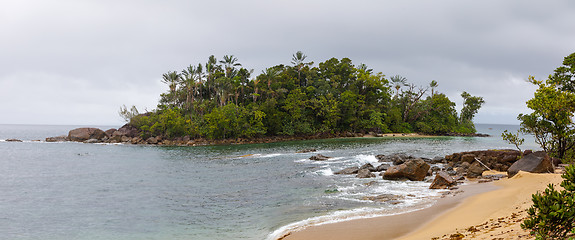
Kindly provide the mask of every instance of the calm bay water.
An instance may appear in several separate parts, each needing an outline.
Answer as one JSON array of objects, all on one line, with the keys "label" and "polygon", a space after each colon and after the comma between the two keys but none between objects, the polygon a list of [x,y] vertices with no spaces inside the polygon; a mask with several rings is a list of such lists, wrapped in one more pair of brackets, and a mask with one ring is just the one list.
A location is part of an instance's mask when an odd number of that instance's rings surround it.
[{"label": "calm bay water", "polygon": [[[332,175],[337,170],[370,162],[377,166],[376,154],[404,153],[419,157],[435,157],[462,151],[514,147],[503,142],[499,135],[505,129],[515,131],[518,126],[504,125],[476,125],[479,132],[491,134],[488,138],[441,137],[420,139],[408,138],[394,139],[388,138],[336,139],[278,143],[224,146],[172,147],[36,142],[32,140],[65,134],[75,126],[0,125],[0,239],[262,239],[271,238],[285,229],[311,224],[352,218],[395,213],[411,207],[428,205],[433,197],[440,195],[440,191],[427,189],[429,182],[398,182],[375,179],[357,179],[352,176]],[[401,204],[392,205],[361,200],[366,196],[372,196],[384,193],[398,194],[404,197]],[[323,162],[315,162],[306,159],[318,153],[335,158]],[[304,148],[317,148],[317,153],[294,153]],[[530,137],[523,148],[537,148]],[[5,142],[10,138],[25,140],[24,142]]]}]

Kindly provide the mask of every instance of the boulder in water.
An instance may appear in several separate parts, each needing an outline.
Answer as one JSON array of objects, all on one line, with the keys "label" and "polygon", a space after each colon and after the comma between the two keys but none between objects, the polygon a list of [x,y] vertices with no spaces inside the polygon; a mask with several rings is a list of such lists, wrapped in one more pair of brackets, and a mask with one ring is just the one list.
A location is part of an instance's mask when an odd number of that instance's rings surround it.
[{"label": "boulder in water", "polygon": [[91,139],[95,139],[100,140],[106,137],[106,133],[103,131],[97,128],[79,128],[69,131],[69,132],[67,140],[72,141],[82,142]]},{"label": "boulder in water", "polygon": [[376,169],[371,163],[367,163],[363,165],[359,168],[359,170],[366,169],[370,171],[371,172],[375,172],[376,170]]},{"label": "boulder in water", "polygon": [[61,136],[53,137],[49,137],[44,140],[47,142],[62,142],[67,140],[67,136],[63,135]]},{"label": "boulder in water", "polygon": [[360,169],[357,174],[356,177],[361,178],[372,178],[377,176],[370,171],[371,170],[365,169]]},{"label": "boulder in water", "polygon": [[324,161],[329,159],[330,158],[332,157],[328,157],[321,154],[318,154],[309,158],[310,160],[319,161]]},{"label": "boulder in water", "polygon": [[343,169],[334,173],[335,174],[357,174],[359,170],[359,167],[349,167],[344,169]]},{"label": "boulder in water", "polygon": [[314,152],[318,151],[314,148],[309,148],[311,149],[303,149],[296,152],[297,153],[305,153]]},{"label": "boulder in water", "polygon": [[409,160],[402,164],[395,166],[389,167],[387,171],[383,175],[383,179],[392,180],[406,178],[412,181],[420,181],[424,180],[427,174],[430,167],[424,160],[420,159],[416,159],[414,160]]}]

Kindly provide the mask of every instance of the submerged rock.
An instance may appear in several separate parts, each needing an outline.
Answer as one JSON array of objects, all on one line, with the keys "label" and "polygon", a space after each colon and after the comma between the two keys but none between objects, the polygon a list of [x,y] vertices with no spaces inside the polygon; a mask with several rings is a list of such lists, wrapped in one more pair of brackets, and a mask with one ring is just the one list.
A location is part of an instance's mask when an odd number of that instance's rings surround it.
[{"label": "submerged rock", "polygon": [[309,158],[310,160],[319,161],[324,161],[329,159],[330,158],[332,157],[328,157],[321,154],[318,154]]},{"label": "submerged rock", "polygon": [[311,149],[303,149],[296,152],[297,153],[305,153],[314,152],[318,151],[314,148],[309,148]]},{"label": "submerged rock", "polygon": [[343,169],[334,173],[335,174],[357,174],[359,170],[359,167],[349,167],[344,169]]},{"label": "submerged rock", "polygon": [[356,177],[361,178],[372,178],[377,176],[370,171],[371,170],[365,169],[360,169],[357,174]]},{"label": "submerged rock", "polygon": [[393,201],[394,202],[403,199],[403,197],[399,195],[389,194],[380,194],[382,195],[372,196],[367,196],[362,198],[362,200],[368,200],[378,202],[389,202]]}]

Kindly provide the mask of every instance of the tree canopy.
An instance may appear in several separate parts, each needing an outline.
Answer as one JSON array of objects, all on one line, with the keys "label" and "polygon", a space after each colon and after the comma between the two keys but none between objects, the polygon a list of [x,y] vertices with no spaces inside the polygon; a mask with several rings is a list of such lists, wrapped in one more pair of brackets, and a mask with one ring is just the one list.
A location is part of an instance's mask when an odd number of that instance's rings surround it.
[{"label": "tree canopy", "polygon": [[168,85],[168,92],[161,93],[158,108],[149,113],[132,116],[124,105],[121,116],[130,116],[130,124],[140,129],[144,137],[153,136],[175,137],[188,136],[195,138],[202,137],[212,139],[237,138],[249,138],[265,136],[302,136],[320,134],[337,134],[346,132],[377,133],[400,132],[417,132],[429,134],[470,133],[476,132],[471,120],[484,102],[481,97],[475,97],[463,91],[464,104],[462,112],[458,116],[454,103],[445,95],[436,90],[438,83],[434,79],[427,87],[408,83],[407,78],[397,75],[391,78],[391,83],[382,72],[375,73],[364,64],[354,65],[349,58],[331,58],[314,66],[314,62],[306,62],[307,56],[300,51],[292,56],[291,65],[277,65],[266,68],[259,75],[253,76],[253,70],[246,69],[234,55],[226,55],[219,61],[212,55],[205,64],[190,65],[182,71],[169,71],[163,75],[162,81]]}]

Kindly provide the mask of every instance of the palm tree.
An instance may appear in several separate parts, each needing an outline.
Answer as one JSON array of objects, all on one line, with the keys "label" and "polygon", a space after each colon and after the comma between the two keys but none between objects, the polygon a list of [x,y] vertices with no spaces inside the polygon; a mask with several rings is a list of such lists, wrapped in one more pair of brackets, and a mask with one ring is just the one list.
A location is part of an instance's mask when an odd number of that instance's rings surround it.
[{"label": "palm tree", "polygon": [[236,61],[238,61],[238,59],[232,55],[225,55],[220,63],[224,65],[226,73],[226,77],[231,78],[233,78],[233,74],[234,76],[236,71],[235,68],[235,67],[240,66],[242,65]]},{"label": "palm tree", "polygon": [[173,96],[173,104],[176,105],[176,93],[177,83],[181,81],[180,80],[181,76],[175,71],[170,71],[167,73],[163,74],[163,77],[162,82],[169,85],[170,91]]},{"label": "palm tree", "polygon": [[213,78],[217,68],[218,68],[217,64],[217,60],[214,55],[211,55],[208,60],[208,61],[205,66],[206,70],[206,75],[207,73],[206,80],[206,84],[208,87],[208,99],[211,99],[212,87],[214,83]]},{"label": "palm tree", "polygon": [[363,64],[358,65],[357,68],[357,69],[369,74],[371,74],[373,71],[373,69],[369,69],[367,65],[362,63]]},{"label": "palm tree", "polygon": [[304,55],[301,51],[299,51],[292,55],[292,59],[291,63],[294,64],[298,73],[298,79],[300,82],[300,86],[303,86],[301,78],[301,71],[304,66],[309,65],[311,64],[309,63],[304,63],[304,62],[307,57],[308,56]]},{"label": "palm tree", "polygon": [[191,110],[191,107],[194,101],[195,84],[196,86],[194,75],[196,71],[195,67],[191,65],[186,68],[186,69],[182,70],[181,77],[181,81],[185,87],[187,91],[186,92],[186,102],[188,106],[189,110]]},{"label": "palm tree", "polygon": [[258,85],[260,81],[260,80],[257,76],[254,80],[253,78],[254,88],[254,92],[252,96],[253,98],[253,102],[256,102],[257,100],[258,95],[259,97],[258,90],[259,90]]},{"label": "palm tree", "polygon": [[399,91],[402,86],[407,86],[407,80],[406,78],[399,75],[394,75],[396,76],[393,76],[389,79],[392,81],[393,85],[396,90],[396,97],[400,96],[399,95]]},{"label": "palm tree", "polygon": [[267,81],[268,91],[270,93],[272,93],[271,84],[272,81],[278,76],[280,72],[281,71],[276,68],[272,67],[270,68],[266,68],[265,71],[262,71],[262,75],[264,76]]},{"label": "palm tree", "polygon": [[194,74],[195,78],[195,82],[196,90],[194,90],[194,93],[196,93],[198,88],[199,88],[199,93],[198,95],[200,99],[201,100],[203,96],[202,91],[203,82],[204,76],[203,67],[201,63],[199,63],[195,69],[195,73]]},{"label": "palm tree", "polygon": [[433,98],[434,94],[434,90],[438,85],[437,81],[433,80],[432,81],[429,86],[431,87],[432,91],[431,97],[432,96]]}]

